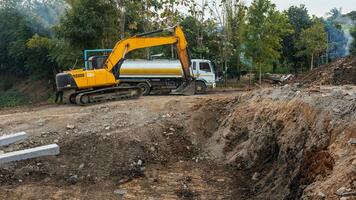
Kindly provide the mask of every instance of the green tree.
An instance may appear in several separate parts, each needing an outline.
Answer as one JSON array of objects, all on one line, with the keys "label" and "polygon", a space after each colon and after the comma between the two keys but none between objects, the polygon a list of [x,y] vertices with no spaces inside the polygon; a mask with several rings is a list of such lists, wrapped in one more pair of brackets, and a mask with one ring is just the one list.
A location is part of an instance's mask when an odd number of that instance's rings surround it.
[{"label": "green tree", "polygon": [[298,48],[299,46],[299,51],[296,56],[302,56],[306,55],[306,56],[310,57],[310,68],[312,71],[314,62],[314,57],[317,56],[326,50],[327,46],[327,36],[324,25],[319,22],[317,22],[314,24],[309,28],[302,30],[299,40],[297,43]]},{"label": "green tree", "polygon": [[[217,30],[217,24],[211,20],[207,20],[202,22],[196,18],[192,16],[186,16],[180,24],[184,30],[186,37],[188,41],[191,58],[206,58],[211,60],[216,63],[219,59],[219,54],[220,42],[222,39]],[[199,45],[199,37],[203,41]]]},{"label": "green tree", "polygon": [[306,64],[305,60],[308,60],[304,57],[300,57],[296,56],[298,49],[295,43],[299,40],[301,31],[304,29],[309,28],[312,24],[312,22],[307,9],[304,4],[299,6],[292,6],[285,11],[285,13],[288,17],[289,21],[293,28],[293,33],[289,34],[283,38],[283,48],[282,50],[283,54],[283,58],[286,63],[292,65],[296,75],[298,70],[299,66],[303,66]]},{"label": "green tree", "polygon": [[50,52],[56,47],[55,40],[46,37],[42,37],[36,34],[31,38],[27,41],[26,46],[31,50],[31,54],[32,55],[27,58],[26,63],[29,67],[30,72],[33,76],[37,76],[34,78],[45,78],[49,79],[54,80],[55,75],[58,71],[57,64],[50,56]]},{"label": "green tree", "polygon": [[14,2],[8,1],[4,1],[0,8],[0,27],[0,68],[1,72],[13,73],[17,75],[27,75],[27,70],[25,64],[26,59],[30,52],[28,50],[26,46],[26,41],[33,36],[33,31],[26,19],[17,9],[17,5],[15,1]]},{"label": "green tree", "polygon": [[282,37],[292,32],[291,26],[288,22],[288,19],[286,15],[276,10],[276,6],[268,0],[254,0],[248,10],[247,20],[246,43],[246,50],[247,55],[251,58],[255,66],[257,65],[259,69],[259,79],[261,84],[262,69],[262,65],[267,65],[267,64],[278,60],[280,56],[280,51],[282,47]]},{"label": "green tree", "polygon": [[351,55],[356,55],[356,29],[355,27],[352,31],[351,29],[351,36],[353,37],[353,41],[350,46],[350,51]]},{"label": "green tree", "polygon": [[105,48],[113,46],[115,41],[117,41],[119,37],[119,33],[117,27],[119,27],[118,17],[119,18],[116,6],[114,0],[79,0],[71,2],[73,6],[69,9],[61,20],[60,24],[56,28],[58,37],[69,41],[71,45],[79,49],[98,48]]},{"label": "green tree", "polygon": [[231,51],[231,58],[228,62],[230,67],[231,66],[235,67],[237,73],[238,79],[240,79],[241,69],[241,57],[243,52],[243,48],[245,40],[245,34],[244,32],[246,28],[246,11],[247,9],[244,4],[242,4],[237,1],[230,6],[227,7],[226,10],[228,20],[226,28],[229,36],[228,38],[230,42],[232,48]]}]

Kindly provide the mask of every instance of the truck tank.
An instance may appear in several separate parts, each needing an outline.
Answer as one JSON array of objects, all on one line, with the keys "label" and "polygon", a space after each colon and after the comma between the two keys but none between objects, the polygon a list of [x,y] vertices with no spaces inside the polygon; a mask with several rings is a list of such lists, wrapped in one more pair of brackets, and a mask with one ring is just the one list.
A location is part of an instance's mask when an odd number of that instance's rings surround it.
[{"label": "truck tank", "polygon": [[120,78],[175,78],[183,78],[183,73],[180,61],[178,60],[126,60],[122,65],[120,71]]}]

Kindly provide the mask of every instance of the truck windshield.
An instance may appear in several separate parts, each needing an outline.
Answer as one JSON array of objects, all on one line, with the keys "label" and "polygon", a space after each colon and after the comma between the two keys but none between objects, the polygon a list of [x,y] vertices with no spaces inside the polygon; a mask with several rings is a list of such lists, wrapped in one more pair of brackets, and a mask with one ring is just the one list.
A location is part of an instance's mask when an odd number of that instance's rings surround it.
[{"label": "truck windshield", "polygon": [[201,62],[199,66],[201,71],[207,72],[211,72],[211,68],[209,63],[207,62]]}]

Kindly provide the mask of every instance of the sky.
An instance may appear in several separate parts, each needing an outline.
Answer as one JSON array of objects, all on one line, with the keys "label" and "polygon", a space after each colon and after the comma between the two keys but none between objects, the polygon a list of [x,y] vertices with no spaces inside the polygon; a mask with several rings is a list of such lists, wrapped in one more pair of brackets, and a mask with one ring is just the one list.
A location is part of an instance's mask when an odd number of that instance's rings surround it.
[{"label": "sky", "polygon": [[[342,13],[346,14],[352,11],[356,11],[356,0],[271,0],[272,2],[276,4],[277,8],[280,10],[284,10],[288,8],[293,5],[298,5],[302,4],[306,5],[307,8],[310,14],[313,14],[319,17],[324,17],[326,13],[330,11],[334,7],[338,8],[342,8]],[[247,4],[248,6],[253,1],[251,0],[244,0]]]}]

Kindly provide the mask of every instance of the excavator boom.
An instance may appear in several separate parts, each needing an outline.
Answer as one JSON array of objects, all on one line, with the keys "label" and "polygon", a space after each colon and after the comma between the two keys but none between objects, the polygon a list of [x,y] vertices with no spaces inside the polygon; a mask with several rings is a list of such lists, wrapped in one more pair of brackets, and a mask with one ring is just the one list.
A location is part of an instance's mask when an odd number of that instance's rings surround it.
[{"label": "excavator boom", "polygon": [[182,65],[183,70],[186,81],[192,81],[193,77],[190,70],[191,63],[187,49],[187,42],[183,31],[178,25],[172,28],[168,28],[174,30],[174,36],[158,37],[143,37],[155,33],[161,32],[168,29],[161,30],[156,31],[144,34],[137,35],[127,39],[122,40],[117,42],[111,53],[105,63],[104,68],[108,71],[113,71],[117,77],[120,70],[120,65],[123,60],[128,53],[134,50],[139,49],[150,47],[175,44],[177,49],[178,57]]}]

